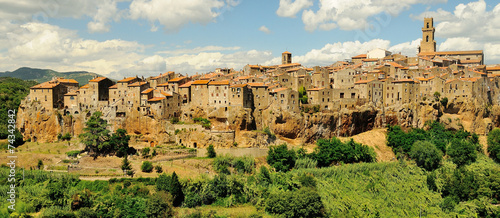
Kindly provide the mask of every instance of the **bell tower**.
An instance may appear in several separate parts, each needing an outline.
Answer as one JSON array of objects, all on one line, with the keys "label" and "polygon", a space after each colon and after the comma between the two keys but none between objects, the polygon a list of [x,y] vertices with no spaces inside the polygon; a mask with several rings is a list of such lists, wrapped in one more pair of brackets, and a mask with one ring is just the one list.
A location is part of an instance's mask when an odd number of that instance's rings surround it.
[{"label": "bell tower", "polygon": [[422,35],[422,40],[420,46],[420,52],[436,52],[436,42],[434,38],[435,29],[433,25],[433,18],[424,18],[424,26],[422,29],[423,37]]},{"label": "bell tower", "polygon": [[288,64],[292,63],[292,54],[290,52],[286,51],[282,53],[282,62],[283,66],[284,64]]}]

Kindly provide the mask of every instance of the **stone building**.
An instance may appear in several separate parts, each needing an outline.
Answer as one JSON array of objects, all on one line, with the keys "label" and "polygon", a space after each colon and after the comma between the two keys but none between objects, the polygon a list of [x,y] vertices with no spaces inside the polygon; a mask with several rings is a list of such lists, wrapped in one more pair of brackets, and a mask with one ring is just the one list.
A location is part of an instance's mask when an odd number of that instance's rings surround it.
[{"label": "stone building", "polygon": [[229,95],[229,106],[235,107],[252,108],[253,108],[253,96],[252,91],[249,87],[248,84],[235,84],[237,85],[232,85],[230,86]]},{"label": "stone building", "polygon": [[215,108],[223,107],[227,107],[229,104],[229,85],[230,85],[229,81],[212,81],[208,83],[208,104],[212,107],[217,107]]},{"label": "stone building", "polygon": [[248,85],[251,90],[253,97],[253,103],[256,110],[261,110],[267,108],[269,105],[270,97],[268,87],[268,85],[263,83],[248,83]]},{"label": "stone building", "polygon": [[193,106],[206,107],[209,103],[209,95],[208,86],[209,80],[195,80],[191,85],[190,92],[191,90],[191,104],[189,105]]},{"label": "stone building", "polygon": [[290,88],[278,88],[269,92],[271,96],[271,101],[275,102],[272,104],[279,106],[281,109],[286,110],[293,112],[297,112],[296,113],[300,111],[299,104],[299,96],[297,91],[293,90]]}]

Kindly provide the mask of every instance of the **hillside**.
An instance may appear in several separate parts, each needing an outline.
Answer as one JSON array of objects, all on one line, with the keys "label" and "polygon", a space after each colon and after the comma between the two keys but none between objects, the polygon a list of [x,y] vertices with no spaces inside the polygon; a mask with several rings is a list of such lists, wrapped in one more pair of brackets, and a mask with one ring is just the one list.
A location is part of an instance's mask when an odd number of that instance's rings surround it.
[{"label": "hillside", "polygon": [[23,67],[14,71],[0,72],[0,77],[11,77],[18,78],[24,80],[33,80],[39,83],[50,81],[54,77],[63,77],[67,79],[75,79],[81,85],[87,84],[89,80],[96,76],[101,76],[101,75],[84,71],[63,72],[59,72],[48,69],[39,69],[33,68]]},{"label": "hillside", "polygon": [[33,86],[38,83],[34,81],[26,81],[16,78],[0,77],[0,140],[7,137],[8,112],[7,111],[11,109],[18,110],[21,100],[25,98],[29,93],[29,87]]}]

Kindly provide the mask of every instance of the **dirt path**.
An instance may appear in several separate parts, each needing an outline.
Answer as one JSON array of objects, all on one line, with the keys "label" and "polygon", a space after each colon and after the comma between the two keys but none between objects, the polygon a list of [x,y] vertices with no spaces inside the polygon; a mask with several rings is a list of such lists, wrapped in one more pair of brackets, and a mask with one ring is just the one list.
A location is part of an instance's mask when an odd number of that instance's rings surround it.
[{"label": "dirt path", "polygon": [[374,148],[377,155],[377,162],[387,162],[395,160],[395,156],[391,148],[386,145],[386,128],[383,129],[375,129],[349,137],[338,137],[342,141],[347,141],[352,138],[355,142],[361,143]]}]

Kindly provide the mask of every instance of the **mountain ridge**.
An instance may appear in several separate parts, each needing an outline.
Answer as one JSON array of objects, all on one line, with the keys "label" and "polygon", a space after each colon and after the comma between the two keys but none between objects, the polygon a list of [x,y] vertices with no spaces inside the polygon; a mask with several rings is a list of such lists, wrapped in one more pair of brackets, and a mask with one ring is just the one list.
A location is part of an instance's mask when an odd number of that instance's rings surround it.
[{"label": "mountain ridge", "polygon": [[24,80],[32,80],[41,83],[52,80],[53,77],[63,77],[66,79],[74,79],[81,85],[87,84],[89,80],[97,76],[103,76],[98,74],[90,72],[84,71],[79,71],[59,72],[54,70],[48,69],[43,69],[26,67],[22,67],[12,71],[0,72],[0,77],[9,77],[18,78]]}]

